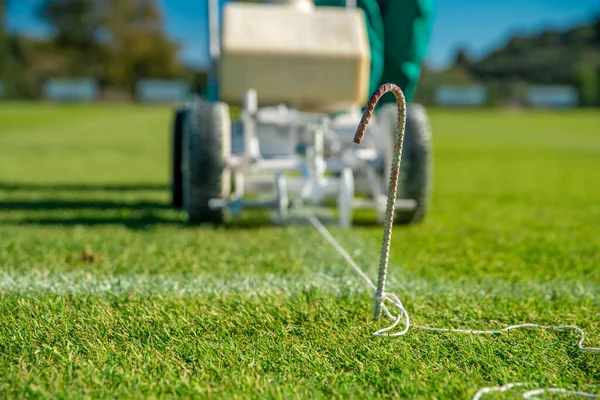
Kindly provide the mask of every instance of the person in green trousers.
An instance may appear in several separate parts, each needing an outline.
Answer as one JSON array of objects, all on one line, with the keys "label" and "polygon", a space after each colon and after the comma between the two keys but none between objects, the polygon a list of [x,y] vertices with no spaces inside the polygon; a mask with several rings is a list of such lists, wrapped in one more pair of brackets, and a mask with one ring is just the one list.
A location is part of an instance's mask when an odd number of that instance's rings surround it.
[{"label": "person in green trousers", "polygon": [[[371,55],[370,93],[374,92],[382,83],[393,83],[399,86],[405,94],[407,103],[412,102],[421,73],[421,66],[428,50],[435,13],[435,7],[434,0],[357,0],[357,6],[364,11],[367,26]],[[345,6],[345,0],[315,0],[315,6]],[[381,99],[380,104],[384,104],[395,101],[392,94]]]}]

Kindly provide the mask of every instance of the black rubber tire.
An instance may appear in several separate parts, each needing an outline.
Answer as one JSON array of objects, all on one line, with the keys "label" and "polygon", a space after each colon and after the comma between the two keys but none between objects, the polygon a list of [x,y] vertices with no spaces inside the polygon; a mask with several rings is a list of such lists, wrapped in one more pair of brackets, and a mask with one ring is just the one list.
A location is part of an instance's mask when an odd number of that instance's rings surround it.
[{"label": "black rubber tire", "polygon": [[181,209],[183,204],[182,185],[181,159],[182,157],[182,140],[184,120],[187,113],[187,109],[183,107],[175,110],[172,129],[171,152],[171,204],[173,208]]},{"label": "black rubber tire", "polygon": [[[425,107],[419,104],[412,103],[407,106],[407,114],[399,181],[398,184],[397,199],[414,199],[417,203],[416,209],[409,211],[396,211],[394,223],[398,225],[403,225],[422,222],[428,211],[430,203],[432,189],[431,187],[433,174],[432,137],[430,121]],[[397,106],[393,104],[386,104],[379,110],[378,115],[383,129],[388,132],[393,141],[397,130]],[[385,168],[390,169],[390,160],[386,160]],[[384,179],[383,184],[387,190],[388,181]]]},{"label": "black rubber tire", "polygon": [[191,224],[211,223],[217,225],[224,222],[224,209],[211,209],[208,203],[210,199],[219,198],[227,198],[231,190],[230,173],[226,166],[226,160],[231,153],[231,122],[228,104],[195,100],[190,107],[184,124],[182,146],[182,178],[183,208],[187,214],[187,221]]}]

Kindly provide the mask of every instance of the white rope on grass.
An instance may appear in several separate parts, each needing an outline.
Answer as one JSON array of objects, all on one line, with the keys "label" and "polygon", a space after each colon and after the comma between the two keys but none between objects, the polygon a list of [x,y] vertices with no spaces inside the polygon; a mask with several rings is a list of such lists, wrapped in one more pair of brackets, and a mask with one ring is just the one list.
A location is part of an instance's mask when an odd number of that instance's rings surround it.
[{"label": "white rope on grass", "polygon": [[[411,327],[417,329],[430,331],[471,334],[483,334],[487,335],[504,333],[514,329],[529,328],[538,328],[546,330],[573,330],[579,333],[580,338],[577,344],[579,349],[585,351],[600,352],[600,348],[590,347],[584,347],[585,333],[582,329],[576,326],[566,325],[552,326],[530,323],[510,325],[501,329],[489,330],[460,329],[431,327],[411,325],[409,315],[399,298],[394,293],[384,293],[382,300],[388,301],[390,304],[398,309],[398,315],[394,316],[384,305],[382,308],[388,317],[394,321],[393,324],[374,333],[374,336],[388,336],[393,337],[405,335]],[[376,287],[370,279],[354,260],[343,248],[320,221],[313,215],[309,215],[308,219],[317,230],[325,238],[365,281],[374,291]],[[403,319],[405,322],[405,328],[399,332],[393,333],[385,333],[395,328]]]},{"label": "white rope on grass", "polygon": [[536,396],[539,394],[550,393],[561,393],[570,395],[575,396],[585,397],[589,399],[596,399],[600,398],[600,396],[592,393],[580,392],[576,392],[565,389],[555,388],[547,388],[543,389],[539,389],[531,390],[527,392],[523,393],[523,399],[535,399],[538,397],[531,397]]},{"label": "white rope on grass", "polygon": [[[384,292],[382,298],[375,301],[387,301],[398,310],[398,315],[394,316],[383,303],[381,307],[384,313],[394,322],[389,326],[373,333],[374,336],[385,337],[396,337],[405,335],[412,328],[428,331],[470,334],[484,334],[488,335],[504,333],[514,329],[529,328],[538,328],[546,330],[573,330],[579,333],[580,338],[577,344],[578,348],[583,351],[600,352],[600,348],[590,347],[584,347],[585,333],[582,329],[576,326],[564,325],[552,326],[530,323],[511,325],[500,329],[490,330],[458,329],[419,326],[410,324],[410,318],[400,299],[395,294]],[[376,291],[377,289],[366,273],[360,268],[356,262],[331,234],[323,224],[313,215],[307,215],[308,220],[316,229],[335,249],[362,278],[370,288]],[[548,392],[553,393],[560,393],[589,398],[600,398],[600,396],[594,394],[557,388],[544,388],[529,391],[523,394],[523,399],[534,399],[538,395]],[[526,385],[526,383],[510,383],[502,386],[481,388],[472,399],[477,400],[485,394],[493,392],[504,392],[518,386]],[[404,319],[404,329],[395,333],[386,333],[396,327]]]},{"label": "white rope on grass", "polygon": [[536,399],[536,397],[531,397],[538,395],[546,393],[559,393],[572,395],[577,396],[594,399],[600,398],[600,396],[595,394],[577,391],[570,391],[565,389],[557,388],[544,388],[540,389],[531,390],[523,394],[523,399]]},{"label": "white rope on grass", "polygon": [[[382,242],[377,285],[373,283],[357,264],[313,214],[308,216],[309,221],[323,236],[336,249],[375,292],[374,299],[375,303],[374,312],[374,319],[379,318],[381,310],[394,322],[389,326],[373,333],[374,336],[396,337],[405,335],[411,327],[409,315],[399,298],[392,293],[385,293],[385,287],[394,218],[395,203],[401,159],[406,119],[406,104],[403,92],[396,84],[384,84],[379,87],[371,97],[368,102],[354,137],[354,142],[360,144],[373,114],[376,104],[385,93],[392,92],[395,97],[398,110],[396,140],[392,161]],[[581,335],[577,347],[583,351],[600,352],[600,348],[584,347],[585,333],[580,327],[563,325],[559,326],[551,326],[529,323],[511,325],[501,329],[491,330],[458,329],[427,327],[412,325],[413,328],[422,330],[468,334],[497,334],[516,329],[532,327],[547,330],[575,330]],[[549,391],[572,394],[578,394],[584,392],[573,392],[565,389],[552,388],[535,390],[525,393],[526,398]],[[475,399],[490,391],[504,391],[521,384],[510,384],[497,388],[483,388],[476,394]],[[383,303],[387,302],[398,309],[397,317],[393,315]],[[387,333],[396,327],[404,319],[404,329],[395,333]]]},{"label": "white rope on grass", "polygon": [[[398,308],[400,312],[397,317],[394,317],[384,304],[382,304],[382,309],[388,317],[396,321],[390,326],[374,333],[375,336],[399,336],[405,334],[408,330],[410,326],[409,314],[404,308],[401,301],[393,294],[388,294],[384,292],[382,299],[374,298],[380,305],[385,300],[387,300],[393,305]],[[375,292],[378,289],[366,274],[358,265],[354,260],[337,241],[320,221],[313,215],[308,215],[307,217],[309,221],[338,252],[349,264],[365,281]],[[400,322],[404,318],[405,322],[405,329],[395,334],[386,334],[384,333],[395,328]]]},{"label": "white rope on grass", "polygon": [[521,383],[509,383],[507,384],[502,386],[488,387],[481,388],[474,396],[471,400],[479,400],[485,394],[491,393],[494,392],[504,392],[518,386],[522,386],[525,384]]},{"label": "white rope on grass", "polygon": [[[600,398],[600,396],[595,394],[579,391],[570,391],[566,389],[558,388],[543,388],[537,389],[530,390],[522,394],[522,398],[527,399],[540,399],[535,396],[547,393],[559,393],[593,399]],[[480,400],[484,394],[487,394],[495,392],[505,392],[515,387],[524,386],[529,385],[526,383],[516,382],[518,383],[510,383],[501,386],[485,387],[479,390],[471,400]]]}]

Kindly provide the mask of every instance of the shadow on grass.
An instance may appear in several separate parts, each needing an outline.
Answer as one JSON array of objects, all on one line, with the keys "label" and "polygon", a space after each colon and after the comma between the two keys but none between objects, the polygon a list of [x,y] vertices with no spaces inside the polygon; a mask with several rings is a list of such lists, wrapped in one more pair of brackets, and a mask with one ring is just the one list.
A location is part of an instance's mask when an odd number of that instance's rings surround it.
[{"label": "shadow on grass", "polygon": [[[305,217],[296,216],[289,218],[286,224],[280,225],[275,222],[268,216],[261,216],[257,217],[248,217],[238,220],[229,221],[221,227],[227,230],[251,230],[275,228],[282,228],[302,226],[307,226],[312,227],[312,223]],[[352,228],[366,228],[379,230],[383,230],[383,225],[377,222],[376,216],[371,217],[363,215],[353,219]],[[319,216],[318,219],[328,229],[336,229],[339,227],[337,218],[328,216]],[[411,226],[411,224],[402,225],[398,224],[393,227],[395,230],[400,229],[405,229]]]},{"label": "shadow on grass", "polygon": [[9,224],[22,226],[26,225],[45,226],[60,226],[64,227],[85,226],[122,226],[134,230],[145,230],[163,226],[173,226],[182,225],[183,221],[173,218],[167,218],[151,214],[141,216],[133,217],[82,217],[60,218],[26,218],[16,221],[2,221],[1,224]]},{"label": "shadow on grass", "polygon": [[147,210],[172,209],[169,204],[151,201],[145,201],[127,202],[104,200],[48,200],[16,200],[0,201],[0,210],[29,211],[60,210],[83,210],[87,209],[104,210]]},{"label": "shadow on grass", "polygon": [[[134,192],[163,191],[168,189],[167,185],[147,184],[78,184],[44,183],[37,184],[12,182],[13,183],[0,182],[0,192],[14,192],[9,198],[0,200],[0,211],[11,217],[0,220],[0,224],[9,225],[66,226],[98,226],[107,225],[122,226],[132,229],[148,229],[159,226],[174,225],[181,225],[183,221],[182,217],[175,212],[169,213],[172,208],[169,203],[151,200],[132,200],[128,201],[116,199],[114,194],[108,199],[78,199],[78,194],[89,192],[112,192],[116,194],[124,192]],[[64,215],[36,215],[31,212],[58,212]],[[27,197],[33,193],[41,193],[42,199],[32,199]],[[62,194],[60,199],[53,193],[62,191],[71,192],[66,196]],[[14,219],[14,212],[23,214]],[[109,215],[102,216],[101,212],[109,212]]]},{"label": "shadow on grass", "polygon": [[[0,220],[0,224],[11,225],[66,226],[122,226],[134,230],[151,229],[163,226],[172,226],[184,229],[207,229],[242,230],[251,231],[261,229],[275,229],[296,226],[311,226],[309,221],[302,217],[293,217],[283,226],[278,225],[265,211],[256,210],[248,213],[241,219],[233,219],[227,218],[227,222],[218,226],[207,224],[194,225],[186,223],[185,217],[168,203],[164,202],[142,200],[142,201],[99,200],[55,199],[50,193],[54,191],[72,191],[75,198],[77,192],[98,191],[116,192],[159,191],[168,190],[168,185],[148,184],[80,184],[44,183],[37,184],[25,183],[10,183],[0,182],[0,191],[50,192],[48,198],[38,200],[26,199],[13,199],[0,201],[0,211],[21,211],[26,213],[30,211],[71,211],[70,215],[62,217],[37,216],[33,217],[25,215],[17,220],[13,218]],[[353,227],[382,229],[373,213],[360,212],[353,218]],[[81,213],[86,210],[91,211],[110,211],[125,215],[95,216]],[[337,226],[337,219],[329,217],[318,217],[325,226],[333,228]],[[395,226],[396,230],[402,226]]]},{"label": "shadow on grass", "polygon": [[[300,218],[294,219],[283,225],[278,224],[268,217],[264,218],[252,216],[237,220],[231,220],[219,225],[210,223],[202,224],[190,224],[185,221],[185,217],[181,215],[165,216],[154,212],[150,209],[146,209],[144,214],[110,217],[75,216],[60,218],[43,217],[33,218],[24,218],[17,220],[0,220],[0,224],[11,225],[61,226],[65,227],[82,226],[122,226],[134,230],[146,230],[164,227],[178,227],[183,230],[194,229],[237,231],[275,230],[301,226],[312,227],[310,221]],[[354,222],[351,228],[365,228],[381,230],[382,226],[373,220],[362,219]],[[319,220],[328,228],[337,228],[337,220]],[[394,229],[404,229],[411,225],[397,225]]]},{"label": "shadow on grass", "polygon": [[86,191],[130,192],[141,191],[161,191],[169,189],[169,185],[163,184],[89,184],[67,183],[31,183],[9,182],[0,182],[0,191],[73,191],[77,192]]},{"label": "shadow on grass", "polygon": [[27,217],[16,220],[0,220],[0,224],[4,225],[25,226],[50,226],[67,227],[84,226],[88,227],[119,226],[132,230],[147,230],[165,227],[174,227],[183,230],[209,230],[242,231],[252,231],[264,229],[276,229],[279,227],[268,219],[237,220],[231,221],[218,225],[212,223],[194,224],[187,223],[184,216],[178,217],[169,217],[148,211],[142,215],[130,216],[93,217],[87,216],[72,216],[60,218],[44,217],[39,217],[35,218]]}]

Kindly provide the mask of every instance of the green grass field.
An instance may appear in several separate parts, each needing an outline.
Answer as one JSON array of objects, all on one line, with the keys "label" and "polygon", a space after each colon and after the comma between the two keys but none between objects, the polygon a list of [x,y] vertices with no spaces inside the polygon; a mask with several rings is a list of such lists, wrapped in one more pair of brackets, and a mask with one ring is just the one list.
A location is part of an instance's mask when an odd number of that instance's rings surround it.
[{"label": "green grass field", "polygon": [[[84,106],[2,103],[0,107],[0,398],[162,397],[347,398],[369,397],[468,399],[481,387],[528,381],[534,387],[554,386],[600,394],[600,353],[582,352],[577,347],[578,335],[569,331],[520,330],[500,335],[476,336],[411,330],[400,338],[376,338],[371,333],[388,325],[389,320],[372,321],[372,294],[334,249],[312,227],[230,226],[217,229],[186,227],[183,214],[168,207],[170,109],[164,107]],[[388,288],[402,299],[414,324],[440,327],[493,329],[516,323],[572,324],[586,330],[586,345],[600,348],[600,114],[594,112],[434,111],[435,181],[431,212],[423,224],[394,229]],[[350,230],[330,229],[374,280],[377,267],[382,227],[364,225]],[[515,389],[504,394],[488,394],[484,398],[513,398],[523,390]]]}]

